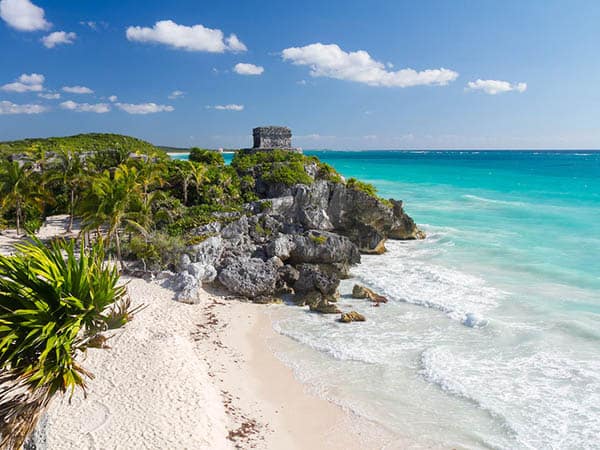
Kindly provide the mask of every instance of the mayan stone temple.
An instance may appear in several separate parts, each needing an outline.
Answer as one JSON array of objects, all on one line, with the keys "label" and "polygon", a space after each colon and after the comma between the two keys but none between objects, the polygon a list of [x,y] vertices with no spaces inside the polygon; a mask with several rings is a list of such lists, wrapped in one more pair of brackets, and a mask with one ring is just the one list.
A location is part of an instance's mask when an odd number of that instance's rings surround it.
[{"label": "mayan stone temple", "polygon": [[253,128],[253,151],[261,151],[277,149],[281,149],[301,153],[302,151],[300,148],[292,147],[292,133],[290,128],[281,126],[266,126],[262,127]]}]

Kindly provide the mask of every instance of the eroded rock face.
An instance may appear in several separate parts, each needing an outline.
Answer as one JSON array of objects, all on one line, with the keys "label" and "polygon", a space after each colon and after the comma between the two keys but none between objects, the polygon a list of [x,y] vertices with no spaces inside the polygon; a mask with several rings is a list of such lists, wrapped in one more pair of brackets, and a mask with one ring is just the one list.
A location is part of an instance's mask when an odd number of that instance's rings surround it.
[{"label": "eroded rock face", "polygon": [[277,269],[272,262],[266,262],[258,258],[252,258],[242,257],[227,261],[218,276],[219,282],[231,292],[240,295],[250,298],[256,298],[262,296],[269,296],[273,295],[276,289],[277,275]]}]

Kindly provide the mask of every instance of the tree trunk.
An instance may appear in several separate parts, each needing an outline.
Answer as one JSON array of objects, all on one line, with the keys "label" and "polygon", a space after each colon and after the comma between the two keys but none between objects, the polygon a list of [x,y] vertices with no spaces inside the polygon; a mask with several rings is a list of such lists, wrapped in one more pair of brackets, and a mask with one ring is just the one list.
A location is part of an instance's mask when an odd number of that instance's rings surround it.
[{"label": "tree trunk", "polygon": [[187,180],[184,180],[183,186],[184,202],[184,206],[187,206],[188,200],[188,184]]},{"label": "tree trunk", "polygon": [[119,234],[118,231],[115,231],[115,241],[117,256],[121,269],[121,273],[125,269],[124,265],[121,253],[120,240]]},{"label": "tree trunk", "polygon": [[20,236],[21,232],[20,226],[21,212],[21,207],[20,202],[17,202],[16,209],[16,225],[17,235]]},{"label": "tree trunk", "polygon": [[70,215],[69,222],[67,230],[68,233],[72,232],[74,217],[74,198],[75,194],[74,193],[74,189],[71,189],[70,196]]}]

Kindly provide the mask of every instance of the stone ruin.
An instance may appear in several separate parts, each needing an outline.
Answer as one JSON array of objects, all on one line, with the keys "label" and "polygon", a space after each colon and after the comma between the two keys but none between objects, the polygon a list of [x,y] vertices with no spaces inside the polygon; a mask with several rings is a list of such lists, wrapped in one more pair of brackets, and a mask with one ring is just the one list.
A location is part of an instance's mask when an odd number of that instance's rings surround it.
[{"label": "stone ruin", "polygon": [[292,147],[292,133],[289,127],[275,126],[266,126],[264,127],[258,127],[253,129],[253,144],[252,151],[265,151],[277,149],[292,151],[300,153],[303,151],[300,148]]}]

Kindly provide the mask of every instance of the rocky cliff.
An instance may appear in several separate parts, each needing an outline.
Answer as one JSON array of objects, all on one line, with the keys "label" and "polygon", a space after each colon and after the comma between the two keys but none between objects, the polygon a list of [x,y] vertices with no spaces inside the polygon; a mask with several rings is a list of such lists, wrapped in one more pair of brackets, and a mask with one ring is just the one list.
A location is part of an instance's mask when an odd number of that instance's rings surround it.
[{"label": "rocky cliff", "polygon": [[286,161],[287,156],[259,156],[252,154],[249,160],[233,161],[240,176],[252,181],[250,186],[259,200],[245,205],[244,211],[236,216],[229,216],[195,229],[194,233],[202,242],[188,248],[181,262],[180,272],[171,277],[169,282],[178,292],[179,301],[194,302],[203,283],[218,282],[231,292],[259,302],[279,301],[283,294],[290,294],[296,304],[309,306],[313,310],[325,313],[340,313],[335,304],[340,280],[349,275],[350,266],[360,263],[360,253],[384,253],[386,239],[422,239],[425,235],[405,212],[401,201],[381,199],[359,184],[347,182],[331,169],[314,158],[297,155]]}]

